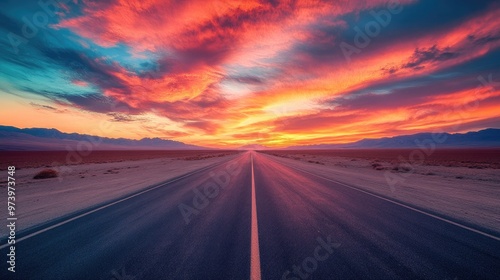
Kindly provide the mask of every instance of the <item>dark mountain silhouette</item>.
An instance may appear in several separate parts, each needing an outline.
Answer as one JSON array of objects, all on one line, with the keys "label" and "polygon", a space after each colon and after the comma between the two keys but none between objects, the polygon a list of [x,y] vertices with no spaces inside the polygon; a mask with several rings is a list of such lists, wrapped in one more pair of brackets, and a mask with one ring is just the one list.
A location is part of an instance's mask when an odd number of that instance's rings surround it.
[{"label": "dark mountain silhouette", "polygon": [[285,149],[327,149],[350,148],[418,148],[419,143],[422,144],[432,143],[438,148],[484,147],[500,147],[500,129],[489,128],[481,131],[473,132],[451,134],[449,133],[436,134],[430,133],[421,133],[417,134],[391,137],[386,137],[378,139],[364,139],[356,142],[345,144],[326,144],[299,146],[292,146]]},{"label": "dark mountain silhouette", "polygon": [[74,133],[64,133],[56,129],[34,128],[28,128],[22,129],[10,126],[0,126],[0,150],[66,150],[67,148],[74,149],[86,149],[91,148],[94,150],[136,149],[163,150],[178,150],[209,149],[201,146],[190,145],[177,141],[158,138],[144,138],[140,140],[135,140],[123,138],[110,138]]},{"label": "dark mountain silhouette", "polygon": [[[110,138],[74,133],[64,133],[56,129],[36,128],[28,128],[22,129],[10,126],[0,126],[0,150],[53,150],[82,149],[91,148],[95,150],[182,150],[210,149],[200,146],[190,145],[177,141],[158,138],[145,138],[137,140],[122,138]],[[443,133],[438,136],[445,141],[436,141],[436,135],[429,133],[424,133],[375,139],[364,139],[356,142],[344,144],[324,144],[286,147],[286,149],[327,149],[350,148],[419,148],[418,143],[427,143],[431,142],[438,148],[483,147],[500,147],[500,129],[489,128],[481,131],[455,134]],[[255,144],[241,147],[239,149],[254,149],[258,150],[269,149],[264,146]]]},{"label": "dark mountain silhouette", "polygon": [[245,145],[238,148],[240,150],[263,150],[270,149],[267,147],[262,145],[256,144],[248,144],[250,145]]}]

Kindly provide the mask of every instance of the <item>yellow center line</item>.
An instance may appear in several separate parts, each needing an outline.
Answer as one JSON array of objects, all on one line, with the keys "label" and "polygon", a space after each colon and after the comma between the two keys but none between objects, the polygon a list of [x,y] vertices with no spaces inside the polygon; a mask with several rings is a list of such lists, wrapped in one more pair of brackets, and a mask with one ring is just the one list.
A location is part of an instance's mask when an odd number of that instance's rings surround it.
[{"label": "yellow center line", "polygon": [[253,155],[251,155],[251,166],[252,188],[252,206],[251,229],[251,254],[250,259],[251,263],[250,274],[250,280],[261,280],[260,252],[259,247],[258,229],[257,214],[256,204],[255,185],[254,172],[253,159]]}]

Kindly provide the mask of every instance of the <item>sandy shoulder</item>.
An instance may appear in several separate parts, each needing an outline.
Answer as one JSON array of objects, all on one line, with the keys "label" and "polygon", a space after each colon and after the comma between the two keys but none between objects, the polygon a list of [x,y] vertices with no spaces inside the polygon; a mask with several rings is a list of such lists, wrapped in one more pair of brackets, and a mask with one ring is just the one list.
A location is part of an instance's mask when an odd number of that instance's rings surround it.
[{"label": "sandy shoulder", "polygon": [[[402,172],[392,170],[391,163],[375,160],[357,159],[326,156],[296,155],[288,155],[289,158],[272,156],[273,159],[288,165],[307,170],[321,176],[379,194],[396,199],[400,201],[474,225],[489,229],[500,233],[500,169],[475,169],[464,167],[432,166],[416,166],[412,173],[406,175]],[[391,188],[386,178],[387,173],[398,175],[404,179],[399,181]]]},{"label": "sandy shoulder", "polygon": [[[230,155],[222,157],[215,157],[196,160],[187,160],[171,158],[165,158],[107,163],[97,163],[68,166],[60,178],[41,179],[35,180],[32,176],[44,168],[28,168],[17,170],[15,174],[16,182],[16,203],[17,231],[25,229],[97,204],[123,196],[201,168],[236,157],[238,155]],[[0,219],[5,220],[7,216],[7,208],[6,199],[2,199],[1,206],[5,211],[0,211]],[[6,194],[6,184],[1,184],[1,192]],[[3,238],[8,233],[3,228],[0,234]]]}]

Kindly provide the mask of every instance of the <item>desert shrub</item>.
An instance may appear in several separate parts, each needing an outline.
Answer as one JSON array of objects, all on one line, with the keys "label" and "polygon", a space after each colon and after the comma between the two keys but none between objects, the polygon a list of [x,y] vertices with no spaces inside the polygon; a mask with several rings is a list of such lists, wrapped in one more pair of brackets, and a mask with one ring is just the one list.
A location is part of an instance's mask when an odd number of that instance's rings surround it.
[{"label": "desert shrub", "polygon": [[58,177],[58,173],[56,170],[50,169],[44,169],[36,174],[33,178],[36,179],[40,179],[53,178]]},{"label": "desert shrub", "polygon": [[392,170],[395,171],[402,173],[406,173],[411,171],[412,169],[408,167],[404,166],[395,166],[397,167],[393,167]]},{"label": "desert shrub", "polygon": [[385,170],[388,168],[385,168],[381,163],[380,164],[378,160],[376,160],[372,162],[371,165],[373,169],[381,171],[379,170]]}]

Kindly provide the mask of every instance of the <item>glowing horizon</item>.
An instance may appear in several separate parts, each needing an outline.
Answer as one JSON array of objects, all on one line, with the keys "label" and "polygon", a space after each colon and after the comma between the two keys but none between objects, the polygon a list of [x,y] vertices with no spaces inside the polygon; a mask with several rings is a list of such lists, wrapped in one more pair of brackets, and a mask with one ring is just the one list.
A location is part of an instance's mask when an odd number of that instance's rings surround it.
[{"label": "glowing horizon", "polygon": [[0,97],[2,101],[0,124],[23,128],[34,127],[56,128],[63,131],[117,138],[133,138],[156,137],[209,147],[232,148],[252,144],[274,147],[315,144],[352,142],[365,138],[375,138],[434,131],[463,132],[500,126],[500,76],[498,64],[500,60],[500,5],[495,1],[465,3],[404,0],[394,1],[170,1],[62,1],[59,6],[41,6],[35,0],[24,3],[23,9],[16,8],[17,3],[0,3],[0,43],[4,51],[0,52]]}]

